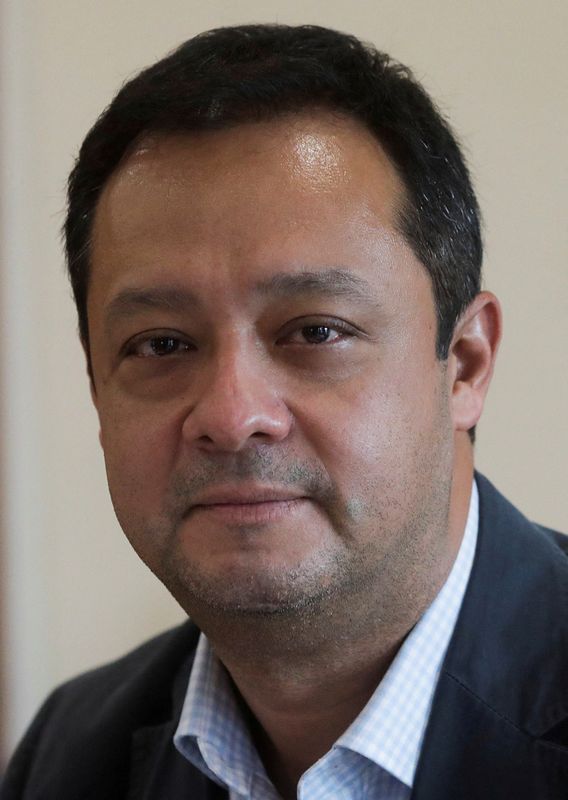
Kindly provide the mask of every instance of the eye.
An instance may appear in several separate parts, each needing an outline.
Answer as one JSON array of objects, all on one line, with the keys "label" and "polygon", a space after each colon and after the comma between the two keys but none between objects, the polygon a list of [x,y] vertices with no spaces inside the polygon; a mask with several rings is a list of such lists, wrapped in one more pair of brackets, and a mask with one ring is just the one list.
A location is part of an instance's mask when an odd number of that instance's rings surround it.
[{"label": "eye", "polygon": [[300,332],[307,343],[312,344],[322,344],[328,342],[333,341],[339,337],[340,333],[332,327],[321,325],[314,325],[303,327]]},{"label": "eye", "polygon": [[127,343],[125,350],[126,356],[134,356],[144,358],[163,358],[194,349],[191,344],[178,336],[167,334],[148,336],[137,338]]},{"label": "eye", "polygon": [[317,323],[309,325],[304,325],[291,331],[281,338],[281,343],[292,345],[309,345],[313,346],[322,345],[330,345],[337,344],[356,335],[356,331],[350,326],[338,320],[326,320],[325,323]]}]

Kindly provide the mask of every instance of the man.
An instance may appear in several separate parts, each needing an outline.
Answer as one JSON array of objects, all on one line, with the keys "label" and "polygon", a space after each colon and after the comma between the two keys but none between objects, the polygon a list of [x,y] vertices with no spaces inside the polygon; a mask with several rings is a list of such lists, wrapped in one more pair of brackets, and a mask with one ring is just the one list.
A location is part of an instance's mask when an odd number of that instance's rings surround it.
[{"label": "man", "polygon": [[461,153],[446,123],[406,69],[351,37],[317,27],[246,26],[203,33],[126,84],[87,136],[70,179],[65,243],[114,507],[130,543],[193,619],[116,662],[67,684],[47,700],[11,763],[2,798],[268,798],[559,799],[568,793],[568,636],[565,618],[568,564],[558,536],[528,522],[473,470],[473,435],[489,384],[502,328],[498,300],[480,289],[481,244],[478,209]]}]

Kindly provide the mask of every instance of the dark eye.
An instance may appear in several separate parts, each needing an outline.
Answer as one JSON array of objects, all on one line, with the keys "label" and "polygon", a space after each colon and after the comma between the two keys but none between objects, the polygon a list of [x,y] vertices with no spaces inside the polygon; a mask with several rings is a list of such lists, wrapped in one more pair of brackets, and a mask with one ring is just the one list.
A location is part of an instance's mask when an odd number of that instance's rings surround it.
[{"label": "dark eye", "polygon": [[145,358],[157,358],[164,357],[189,350],[190,346],[188,342],[178,337],[169,335],[159,335],[136,340],[128,347],[127,354]]},{"label": "dark eye", "polygon": [[308,326],[301,329],[302,336],[309,344],[319,344],[327,342],[331,339],[335,339],[338,334],[333,328],[321,325],[316,325],[312,326]]},{"label": "dark eye", "polygon": [[180,341],[172,337],[154,337],[148,341],[149,347],[154,355],[159,356],[167,355],[177,351],[180,346]]},{"label": "dark eye", "polygon": [[335,319],[326,319],[324,324],[316,324],[304,325],[294,328],[288,333],[284,335],[280,341],[283,344],[297,346],[338,345],[347,340],[357,335],[354,328],[341,320]]}]

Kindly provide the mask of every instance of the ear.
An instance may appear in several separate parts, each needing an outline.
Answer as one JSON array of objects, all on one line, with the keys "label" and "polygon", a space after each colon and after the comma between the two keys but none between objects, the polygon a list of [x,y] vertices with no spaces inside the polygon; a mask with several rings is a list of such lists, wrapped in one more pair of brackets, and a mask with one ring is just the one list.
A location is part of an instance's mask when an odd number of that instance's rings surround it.
[{"label": "ear", "polygon": [[[81,344],[83,349],[86,365],[86,370],[89,381],[91,399],[100,421],[98,402],[98,398],[93,373],[88,342],[81,338]],[[103,447],[102,436],[102,431],[99,423],[99,440],[101,447]]]},{"label": "ear", "polygon": [[451,383],[451,410],[455,431],[467,431],[476,425],[482,413],[485,399],[490,383],[502,332],[502,318],[501,309],[498,299],[491,292],[480,292],[463,313],[457,323],[452,340],[448,357],[448,373]]}]

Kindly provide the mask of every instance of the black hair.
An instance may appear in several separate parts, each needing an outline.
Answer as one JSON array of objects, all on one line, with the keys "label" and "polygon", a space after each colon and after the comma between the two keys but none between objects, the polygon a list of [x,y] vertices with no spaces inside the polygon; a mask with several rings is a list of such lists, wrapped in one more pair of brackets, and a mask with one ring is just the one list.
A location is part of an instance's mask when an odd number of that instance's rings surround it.
[{"label": "black hair", "polygon": [[317,26],[246,25],[221,28],[199,34],[127,82],[88,132],[69,178],[67,215],[64,230],[68,268],[78,312],[80,335],[87,349],[89,340],[87,310],[90,238],[94,214],[101,191],[122,160],[142,138],[150,134],[204,131],[225,128],[247,122],[269,120],[288,114],[322,107],[348,115],[363,123],[380,142],[398,172],[406,192],[397,220],[399,229],[431,277],[438,324],[436,354],[445,360],[457,319],[480,289],[482,252],[479,211],[465,161],[449,125],[409,69],[351,35]]}]

